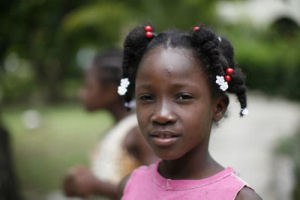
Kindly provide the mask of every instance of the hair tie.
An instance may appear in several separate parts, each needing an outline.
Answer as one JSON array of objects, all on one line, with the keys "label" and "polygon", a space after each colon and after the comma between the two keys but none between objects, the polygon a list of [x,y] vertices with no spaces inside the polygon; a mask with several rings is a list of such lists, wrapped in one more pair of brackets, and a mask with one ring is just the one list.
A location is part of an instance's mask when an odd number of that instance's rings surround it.
[{"label": "hair tie", "polygon": [[193,29],[194,33],[195,32],[200,30],[200,26],[194,26]]},{"label": "hair tie", "polygon": [[234,70],[233,68],[228,68],[227,67],[226,72],[225,78],[226,82],[230,82],[232,80],[231,75],[233,74]]},{"label": "hair tie", "polygon": [[233,68],[227,68],[226,70],[226,74],[225,76],[221,76],[217,75],[216,78],[216,82],[219,86],[219,87],[222,91],[226,91],[227,90],[229,86],[228,84],[232,79],[231,75],[233,74],[234,70]]},{"label": "hair tie", "polygon": [[154,37],[156,35],[152,32],[153,30],[152,26],[148,25],[144,27],[145,33],[146,38],[150,39]]}]

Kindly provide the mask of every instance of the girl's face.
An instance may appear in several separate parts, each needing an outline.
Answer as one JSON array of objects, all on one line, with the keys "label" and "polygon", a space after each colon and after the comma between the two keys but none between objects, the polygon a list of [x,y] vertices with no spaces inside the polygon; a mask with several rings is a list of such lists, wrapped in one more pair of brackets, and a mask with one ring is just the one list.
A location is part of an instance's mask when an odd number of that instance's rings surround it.
[{"label": "girl's face", "polygon": [[84,85],[80,90],[79,97],[86,110],[90,111],[94,111],[107,108],[107,107],[115,101],[116,91],[115,93],[116,89],[114,87],[115,91],[113,91],[111,85],[106,86],[102,84],[98,77],[99,72],[92,66],[85,71],[84,81]]},{"label": "girl's face", "polygon": [[220,111],[217,100],[212,98],[210,89],[206,75],[202,70],[199,61],[193,55],[191,50],[180,48],[169,48],[157,47],[151,50],[145,55],[140,64],[136,79],[136,89],[137,112],[138,122],[142,133],[156,154],[164,160],[174,160],[180,158],[190,152],[202,150],[208,148],[208,144],[210,132],[213,121],[217,119],[218,114]]}]

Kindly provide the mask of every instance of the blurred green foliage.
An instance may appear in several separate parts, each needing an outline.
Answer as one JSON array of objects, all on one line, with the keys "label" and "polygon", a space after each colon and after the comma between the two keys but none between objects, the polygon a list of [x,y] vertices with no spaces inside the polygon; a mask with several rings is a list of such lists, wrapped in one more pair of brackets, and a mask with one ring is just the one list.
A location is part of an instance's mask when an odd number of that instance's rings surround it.
[{"label": "blurred green foliage", "polygon": [[[276,31],[260,32],[244,25],[229,27],[216,20],[214,6],[217,0],[210,1],[200,0],[176,0],[172,1],[164,0],[143,1],[133,0],[120,1],[116,0],[79,0],[67,1],[55,0],[51,1],[41,0],[14,0],[12,1],[2,1],[0,11],[1,34],[0,43],[0,97],[4,103],[36,101],[56,102],[73,95],[69,91],[74,92],[78,84],[68,84],[78,81],[81,71],[76,60],[79,49],[86,48],[98,50],[110,47],[121,47],[123,39],[128,31],[137,24],[148,21],[156,26],[158,31],[174,27],[187,30],[199,22],[211,25],[227,36],[234,43],[238,62],[247,74],[249,88],[262,90],[270,94],[282,95],[294,99],[300,100],[300,91],[296,88],[300,87],[300,80],[298,76],[300,72],[300,33],[295,34],[291,37],[276,33]],[[7,61],[11,55],[17,55],[17,67],[7,65]],[[26,71],[26,78],[21,74]]]},{"label": "blurred green foliage", "polygon": [[[162,1],[158,0],[149,1],[127,0],[121,1],[113,0],[109,1],[105,0],[54,0],[50,1],[42,0],[15,0],[7,1],[0,2],[0,20],[1,26],[0,31],[1,35],[0,42],[0,66],[1,80],[5,76],[10,76],[1,81],[2,100],[4,103],[20,101],[27,102],[31,99],[30,97],[39,98],[43,101],[53,102],[60,101],[65,97],[64,91],[66,91],[66,82],[70,82],[69,79],[75,79],[79,77],[80,71],[76,62],[76,56],[79,49],[83,47],[89,47],[97,49],[119,46],[120,47],[125,34],[134,25],[142,22],[149,21],[153,22],[159,28],[163,28],[175,26],[181,28],[188,28],[199,21],[207,23],[213,23],[215,18],[213,13],[215,0],[211,1],[185,0]],[[17,54],[20,59],[25,59],[31,69],[31,80],[15,80],[19,77],[14,77],[8,74],[5,61],[11,53]],[[19,73],[16,69],[15,73]]]},{"label": "blurred green foliage", "polygon": [[[60,89],[63,78],[72,70],[71,66],[72,62],[71,58],[75,50],[73,46],[66,41],[66,36],[62,30],[61,22],[66,13],[70,12],[79,6],[83,4],[83,1],[76,0],[72,1],[65,1],[55,0],[51,1],[41,0],[32,0],[28,1],[20,0],[14,0],[10,1],[1,1],[0,12],[1,34],[0,57],[1,75],[6,76],[9,70],[5,64],[5,59],[12,53],[17,54],[20,59],[25,59],[32,70],[32,80],[27,82],[22,82],[17,85],[21,88],[16,88],[18,80],[8,78],[9,83],[5,85],[4,91],[12,91],[6,87],[13,83],[16,90],[22,90],[26,83],[31,88],[31,92],[36,91],[30,85],[34,83],[39,91],[46,96],[47,100],[59,100],[61,96]],[[2,98],[10,103],[12,99],[5,97],[12,95],[5,93]],[[17,100],[26,101],[21,94]],[[20,65],[13,68],[24,67]],[[28,98],[31,93],[27,93]]]},{"label": "blurred green foliage", "polygon": [[232,42],[235,48],[236,58],[239,65],[247,75],[247,84],[250,89],[257,89],[271,95],[278,95],[300,101],[300,92],[298,88],[300,87],[300,29],[299,29],[291,35],[286,36],[277,34],[274,30],[270,29],[267,31],[259,32],[249,27],[238,26],[240,27],[227,27],[222,30],[225,34]]},{"label": "blurred green foliage", "polygon": [[[33,74],[32,69],[26,61],[18,59],[16,54],[11,54],[7,56],[7,57],[5,65],[7,66],[7,69],[5,73],[1,73],[0,76],[1,89],[0,92],[0,99],[4,97],[6,101],[13,101],[13,100],[21,98],[22,99],[26,99],[28,95],[36,86],[34,83],[33,78]],[[15,61],[19,62],[21,63],[14,63]],[[15,67],[17,65],[20,67]]]}]

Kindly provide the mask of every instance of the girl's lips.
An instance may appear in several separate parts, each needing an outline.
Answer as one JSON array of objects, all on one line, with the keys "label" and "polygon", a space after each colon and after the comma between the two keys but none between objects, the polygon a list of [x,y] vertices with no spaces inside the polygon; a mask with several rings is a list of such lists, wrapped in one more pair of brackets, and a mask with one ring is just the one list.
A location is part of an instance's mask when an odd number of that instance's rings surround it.
[{"label": "girl's lips", "polygon": [[153,137],[150,139],[152,139],[154,144],[157,146],[161,147],[165,147],[175,144],[178,139],[178,137],[167,138],[163,138]]},{"label": "girl's lips", "polygon": [[174,144],[175,143],[176,143],[180,136],[180,134],[177,134],[173,132],[165,131],[154,131],[156,132],[151,132],[149,135],[150,138],[156,146],[162,147],[166,147]]}]

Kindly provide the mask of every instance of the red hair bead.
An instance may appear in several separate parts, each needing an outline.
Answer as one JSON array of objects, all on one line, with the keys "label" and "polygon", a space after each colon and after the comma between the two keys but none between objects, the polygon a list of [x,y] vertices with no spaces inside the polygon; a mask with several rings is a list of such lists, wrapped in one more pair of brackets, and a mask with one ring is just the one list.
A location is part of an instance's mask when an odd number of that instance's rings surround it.
[{"label": "red hair bead", "polygon": [[226,75],[225,78],[226,82],[230,82],[231,80],[231,76],[230,75]]},{"label": "red hair bead", "polygon": [[151,32],[146,32],[145,36],[146,34],[146,38],[152,38],[153,37],[153,33]]},{"label": "red hair bead", "polygon": [[199,26],[195,26],[193,29],[194,32],[198,31],[200,28]]},{"label": "red hair bead", "polygon": [[148,26],[145,26],[144,30],[147,32],[152,32],[152,27],[150,25],[146,25]]},{"label": "red hair bead", "polygon": [[226,70],[226,74],[229,75],[230,75],[234,72],[233,68],[227,68]]}]

